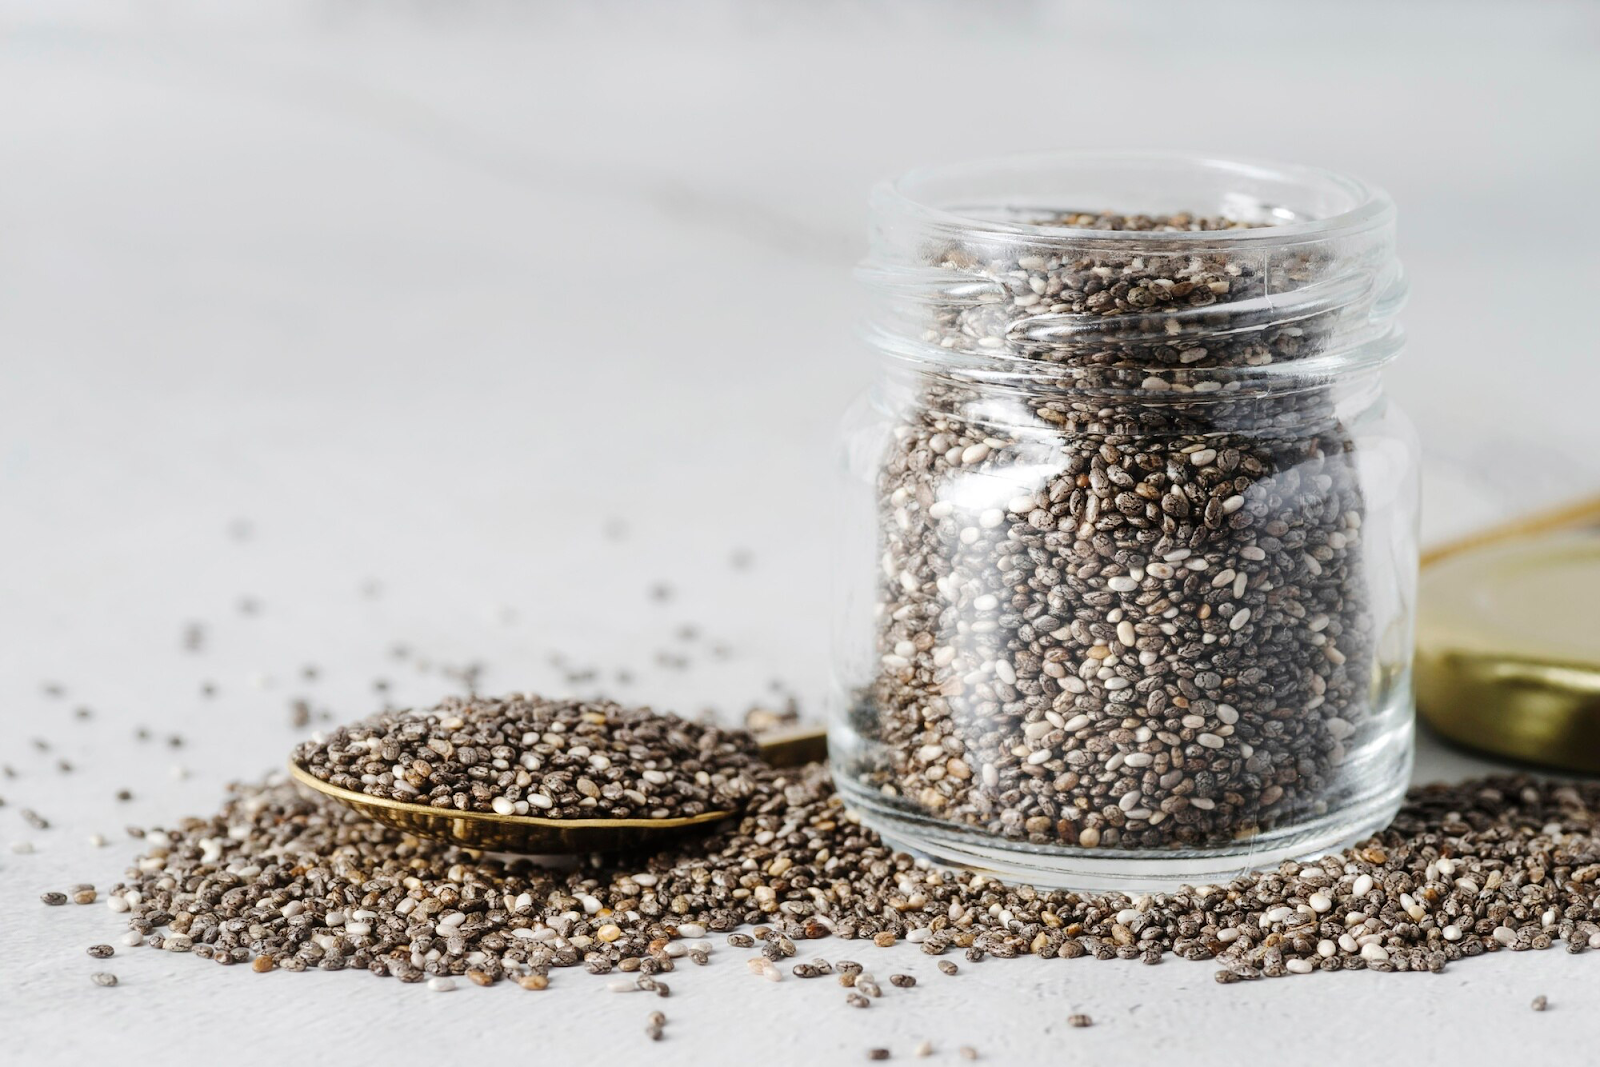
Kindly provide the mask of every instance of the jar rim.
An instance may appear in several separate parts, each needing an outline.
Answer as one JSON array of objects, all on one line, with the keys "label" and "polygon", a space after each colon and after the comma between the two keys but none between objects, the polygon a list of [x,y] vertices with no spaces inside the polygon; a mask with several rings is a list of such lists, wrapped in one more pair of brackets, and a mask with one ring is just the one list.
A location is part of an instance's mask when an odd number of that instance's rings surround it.
[{"label": "jar rim", "polygon": [[[1382,189],[1345,174],[1321,168],[1240,157],[1165,151],[1064,150],[1017,154],[915,168],[878,186],[873,196],[876,208],[903,213],[937,230],[1050,243],[1090,242],[1136,246],[1148,243],[1233,247],[1263,244],[1293,244],[1336,239],[1392,223],[1395,211],[1392,200]],[[1120,168],[1148,174],[1163,170],[1235,177],[1242,182],[1265,183],[1342,197],[1343,207],[1324,215],[1232,229],[1194,230],[1118,230],[1008,222],[932,202],[925,191],[943,182],[1031,170],[1068,173],[1096,168]],[[1110,209],[1130,210],[1128,205],[1084,205],[1082,210]]]}]

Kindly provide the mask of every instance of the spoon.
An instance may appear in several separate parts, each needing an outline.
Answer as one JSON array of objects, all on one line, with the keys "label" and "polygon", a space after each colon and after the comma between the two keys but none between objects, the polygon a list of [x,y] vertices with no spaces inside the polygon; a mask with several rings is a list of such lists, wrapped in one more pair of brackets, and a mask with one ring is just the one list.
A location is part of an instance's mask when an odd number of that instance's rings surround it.
[{"label": "spoon", "polygon": [[[672,818],[559,819],[435,808],[425,804],[398,801],[336,786],[315,777],[302,764],[292,762],[288,769],[298,783],[350,807],[374,821],[420,836],[483,851],[552,855],[613,851],[653,845],[738,814],[734,809],[714,810],[691,816]],[[760,755],[769,765],[782,768],[818,761],[827,757],[826,732],[820,729],[781,735],[759,741]]]}]

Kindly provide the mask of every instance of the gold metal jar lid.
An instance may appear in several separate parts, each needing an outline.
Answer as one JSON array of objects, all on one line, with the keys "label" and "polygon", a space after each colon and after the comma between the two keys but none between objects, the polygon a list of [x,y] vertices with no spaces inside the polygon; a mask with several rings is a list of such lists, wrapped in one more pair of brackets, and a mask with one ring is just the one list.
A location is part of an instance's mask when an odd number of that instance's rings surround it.
[{"label": "gold metal jar lid", "polygon": [[1510,758],[1571,770],[1600,773],[1600,501],[1592,501],[1427,553],[1419,585],[1415,679],[1419,715],[1441,735],[1462,745]]}]

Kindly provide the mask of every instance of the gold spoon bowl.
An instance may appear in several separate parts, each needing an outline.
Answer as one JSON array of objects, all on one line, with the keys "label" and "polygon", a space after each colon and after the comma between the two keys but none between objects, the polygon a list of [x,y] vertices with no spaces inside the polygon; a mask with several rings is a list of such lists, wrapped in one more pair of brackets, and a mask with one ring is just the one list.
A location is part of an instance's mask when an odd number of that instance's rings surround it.
[{"label": "gold spoon bowl", "polygon": [[[290,763],[290,775],[303,786],[346,805],[373,821],[423,837],[478,850],[545,855],[559,855],[617,851],[656,846],[738,814],[734,809],[720,809],[678,818],[579,819],[551,818],[435,808],[425,804],[399,801],[338,787],[315,777],[301,763]],[[792,767],[826,758],[826,735],[821,729],[763,739],[759,743],[761,757],[772,767]]]}]

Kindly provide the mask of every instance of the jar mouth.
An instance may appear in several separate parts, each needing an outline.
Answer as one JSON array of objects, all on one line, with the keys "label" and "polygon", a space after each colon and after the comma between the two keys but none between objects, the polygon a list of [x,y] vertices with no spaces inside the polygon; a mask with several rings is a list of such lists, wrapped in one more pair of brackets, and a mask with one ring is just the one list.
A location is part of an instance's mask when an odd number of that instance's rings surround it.
[{"label": "jar mouth", "polygon": [[[1392,223],[1394,208],[1386,193],[1355,178],[1323,169],[1255,160],[1173,152],[1056,151],[918,168],[877,187],[873,205],[881,212],[909,216],[932,231],[976,237],[1082,244],[1231,247],[1329,241]],[[1063,211],[1212,215],[1251,225],[1230,229],[1194,230],[1113,230],[1023,221],[1031,214],[1038,218]]]},{"label": "jar mouth", "polygon": [[866,328],[872,345],[889,355],[967,373],[1066,378],[1113,388],[1138,387],[1148,380],[1174,386],[1270,383],[1277,389],[1386,362],[1398,352],[1403,338],[1395,318],[1408,289],[1395,249],[1395,210],[1387,195],[1361,181],[1321,169],[1171,152],[1055,152],[919,169],[877,188],[870,253],[856,274],[872,296]]}]

